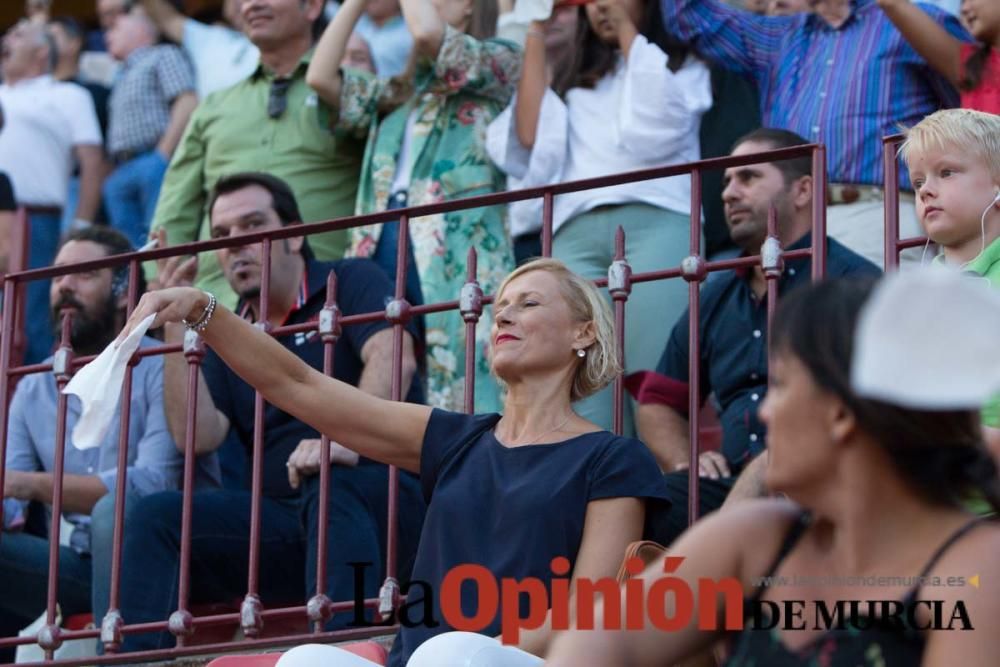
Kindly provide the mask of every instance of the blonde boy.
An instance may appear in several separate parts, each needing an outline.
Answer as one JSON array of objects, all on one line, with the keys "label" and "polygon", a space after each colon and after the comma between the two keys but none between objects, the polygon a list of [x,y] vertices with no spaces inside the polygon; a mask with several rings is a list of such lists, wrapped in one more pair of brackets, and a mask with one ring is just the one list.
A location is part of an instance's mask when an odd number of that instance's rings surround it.
[{"label": "blonde boy", "polygon": [[[906,140],[901,149],[902,158],[908,166],[915,191],[917,217],[927,236],[943,251],[935,260],[982,276],[1000,289],[1000,116],[967,109],[947,109],[930,115],[906,132]],[[983,408],[983,419],[990,444],[1000,461],[1000,396]]]}]

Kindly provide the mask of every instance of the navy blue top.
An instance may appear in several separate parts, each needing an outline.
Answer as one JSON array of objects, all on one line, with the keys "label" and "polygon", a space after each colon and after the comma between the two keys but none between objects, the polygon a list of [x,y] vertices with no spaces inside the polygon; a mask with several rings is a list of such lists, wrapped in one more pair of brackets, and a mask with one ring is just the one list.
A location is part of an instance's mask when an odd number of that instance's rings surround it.
[{"label": "navy blue top", "polygon": [[[413,570],[413,578],[429,583],[434,595],[433,608],[438,627],[402,628],[393,646],[389,665],[403,667],[416,647],[434,635],[450,630],[440,612],[440,584],[448,571],[461,564],[481,564],[498,579],[534,577],[550,585],[552,558],[564,556],[574,565],[581,543],[588,501],[616,497],[666,499],[661,473],[650,451],[641,442],[602,431],[582,435],[557,443],[508,447],[500,443],[492,433],[500,414],[470,415],[434,410],[426,429],[421,456],[421,481],[428,508]],[[478,608],[475,585],[462,586],[462,608],[468,617],[476,615]],[[492,636],[500,633],[499,610],[492,623],[480,632]],[[408,592],[407,605],[423,599],[423,590],[417,585]],[[422,605],[414,605],[410,614],[415,621],[422,612]]]},{"label": "navy blue top", "polygon": [[[737,471],[751,458],[763,450],[765,430],[756,413],[766,392],[768,380],[767,351],[767,298],[758,299],[751,288],[749,269],[718,274],[704,283],[700,293],[700,399],[702,404],[713,391],[720,405],[719,419],[723,430],[722,450],[731,468]],[[686,310],[674,327],[655,373],[629,378],[629,388],[637,393],[640,403],[659,403],[668,405],[684,415],[688,414],[689,316]],[[877,276],[881,272],[875,265],[832,239],[828,239],[826,277]],[[784,272],[778,282],[779,296],[811,281],[811,258],[786,260]],[[787,249],[792,250],[811,247],[811,235],[807,234]]]},{"label": "navy blue top", "polygon": [[[287,318],[285,325],[315,321],[326,300],[325,290],[328,273],[333,270],[337,276],[337,303],[342,315],[346,316],[384,310],[387,301],[392,298],[393,288],[384,272],[369,259],[352,259],[333,262],[308,261],[298,307]],[[263,493],[269,497],[285,497],[299,494],[288,483],[286,461],[302,439],[320,438],[320,433],[307,424],[265,402],[264,430]],[[252,451],[255,390],[234,372],[210,349],[204,359],[202,370],[216,408],[226,415],[239,438],[248,451]],[[363,370],[361,351],[365,343],[374,334],[392,325],[385,319],[367,323],[344,326],[340,337],[334,348],[333,371],[337,379],[356,386]],[[315,369],[322,371],[324,348],[318,332],[281,336],[277,340],[298,357]],[[422,402],[420,383],[416,378],[406,399],[412,402]],[[245,304],[241,299],[235,312],[250,316]]]}]

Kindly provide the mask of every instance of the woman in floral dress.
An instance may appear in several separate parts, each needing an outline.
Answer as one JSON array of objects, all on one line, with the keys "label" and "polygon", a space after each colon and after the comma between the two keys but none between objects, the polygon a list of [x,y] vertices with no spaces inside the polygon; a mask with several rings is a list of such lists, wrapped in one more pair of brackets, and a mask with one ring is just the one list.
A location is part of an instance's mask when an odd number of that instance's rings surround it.
[{"label": "woman in floral dress", "polygon": [[[519,74],[522,53],[514,43],[492,38],[497,16],[496,0],[401,0],[401,8],[415,42],[410,65],[404,74],[390,79],[338,67],[349,35],[365,7],[365,0],[347,0],[319,42],[306,78],[331,112],[330,125],[368,135],[356,210],[360,214],[457,199],[504,190],[504,177],[493,165],[485,150],[485,127],[511,99]],[[485,293],[492,293],[514,264],[502,207],[487,207],[419,218],[409,227],[418,279],[408,275],[407,294],[411,301],[421,295],[427,304],[457,299],[466,278],[468,248],[478,251],[477,277]],[[451,312],[426,315],[428,402],[438,408],[462,409],[464,393],[465,325],[458,313]],[[398,223],[352,229],[352,254],[373,258],[394,277]],[[490,411],[500,407],[499,388],[489,374],[486,351],[492,315],[486,312],[477,327],[476,411]]]}]

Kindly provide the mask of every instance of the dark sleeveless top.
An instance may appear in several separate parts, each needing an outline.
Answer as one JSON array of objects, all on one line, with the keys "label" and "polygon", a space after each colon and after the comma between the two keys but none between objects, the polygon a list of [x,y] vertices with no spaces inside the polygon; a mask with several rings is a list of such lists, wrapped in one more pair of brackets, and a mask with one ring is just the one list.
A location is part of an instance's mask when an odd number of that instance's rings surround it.
[{"label": "dark sleeveless top", "polygon": [[[794,650],[787,648],[781,641],[782,632],[778,629],[756,629],[751,626],[751,618],[748,614],[743,631],[733,637],[726,667],[810,667],[816,665],[827,667],[907,667],[921,664],[925,641],[921,630],[902,624],[895,624],[859,615],[860,622],[855,625],[847,621],[843,626],[830,629],[802,648]],[[782,562],[803,534],[811,521],[809,513],[802,513],[790,529],[768,571],[767,577],[773,576]],[[922,570],[918,582],[923,580],[942,556],[954,543],[983,520],[978,517],[971,520],[956,531],[938,547]],[[916,601],[920,588],[919,583],[909,589],[900,602],[906,609]],[[747,612],[760,599],[765,587],[761,586],[756,594],[745,603]],[[807,624],[813,623],[812,612],[808,610],[804,617]]]}]

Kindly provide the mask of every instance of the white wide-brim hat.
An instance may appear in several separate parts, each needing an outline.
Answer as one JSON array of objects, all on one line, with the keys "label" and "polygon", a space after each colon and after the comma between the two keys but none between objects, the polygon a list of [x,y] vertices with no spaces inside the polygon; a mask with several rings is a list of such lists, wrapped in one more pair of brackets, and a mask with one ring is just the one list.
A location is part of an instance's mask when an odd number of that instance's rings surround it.
[{"label": "white wide-brim hat", "polygon": [[889,275],[880,282],[862,311],[857,327],[851,371],[851,385],[857,395],[913,409],[934,410],[975,409],[1000,390],[1000,291],[983,278],[940,266],[931,266]]}]

